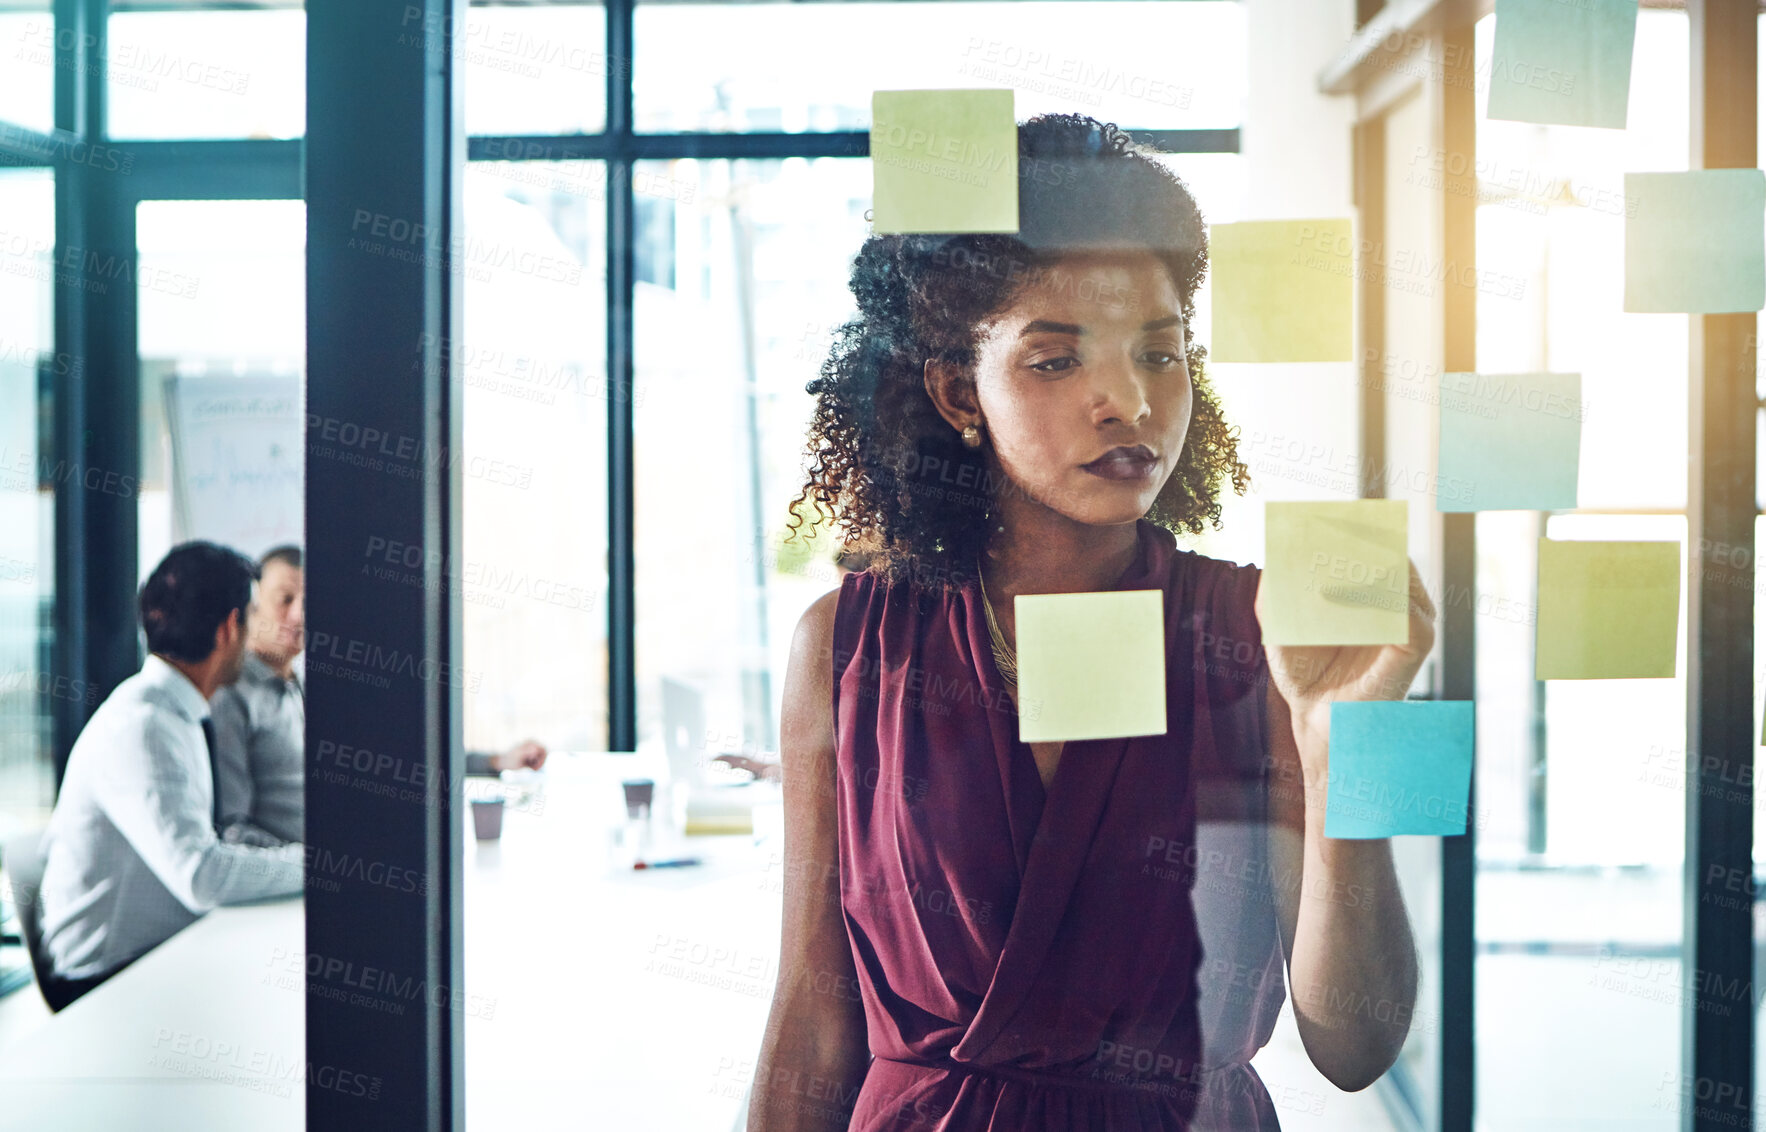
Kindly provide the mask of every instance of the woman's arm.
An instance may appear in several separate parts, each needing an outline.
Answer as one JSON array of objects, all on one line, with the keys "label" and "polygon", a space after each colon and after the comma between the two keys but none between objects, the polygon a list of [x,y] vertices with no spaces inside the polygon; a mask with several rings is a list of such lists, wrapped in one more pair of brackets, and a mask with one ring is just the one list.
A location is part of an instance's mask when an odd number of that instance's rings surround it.
[{"label": "woman's arm", "polygon": [[[1299,1032],[1313,1064],[1338,1087],[1353,1091],[1370,1085],[1395,1062],[1410,1028],[1419,983],[1415,946],[1393,864],[1389,839],[1349,840],[1324,837],[1329,761],[1329,718],[1333,701],[1402,700],[1434,643],[1435,610],[1413,562],[1409,567],[1409,632],[1406,644],[1375,646],[1265,646],[1270,672],[1266,703],[1270,764],[1270,847],[1281,931]],[[1261,620],[1262,588],[1256,599]]]},{"label": "woman's arm", "polygon": [[[1306,779],[1295,729],[1286,700],[1272,680],[1267,690],[1270,752],[1270,860],[1297,1027],[1310,1059],[1323,1075],[1342,1090],[1356,1091],[1372,1083],[1394,1063],[1410,1028],[1418,981],[1415,947],[1392,860],[1389,840],[1331,840],[1323,837],[1325,783]],[[1329,727],[1321,734],[1309,732],[1308,742],[1326,743]]]},{"label": "woman's arm", "polygon": [[865,1018],[856,990],[856,973],[841,909],[838,864],[835,740],[831,707],[833,628],[837,591],[817,599],[800,621],[792,645],[782,704],[781,753],[784,824],[783,928],[778,979],[755,1074],[748,1126],[751,1132],[803,1132],[847,1128],[851,1110],[870,1063]]}]

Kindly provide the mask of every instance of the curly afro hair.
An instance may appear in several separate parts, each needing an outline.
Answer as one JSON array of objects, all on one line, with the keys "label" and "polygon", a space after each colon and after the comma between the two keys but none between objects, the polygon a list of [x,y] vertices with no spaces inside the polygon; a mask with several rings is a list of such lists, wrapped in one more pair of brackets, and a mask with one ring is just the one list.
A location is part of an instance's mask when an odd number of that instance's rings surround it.
[{"label": "curly afro hair", "polygon": [[[840,527],[843,551],[868,556],[867,569],[886,580],[954,591],[973,577],[995,498],[1006,485],[988,470],[983,450],[968,449],[937,411],[923,384],[924,362],[939,358],[972,381],[984,321],[1009,306],[1031,281],[1051,271],[1062,254],[1128,249],[1149,252],[1166,265],[1178,291],[1185,325],[1194,321],[1194,296],[1207,267],[1207,229],[1188,186],[1141,150],[1120,129],[1085,116],[1066,114],[1035,117],[1018,128],[1020,227],[1018,235],[871,235],[856,256],[849,281],[860,314],[837,330],[829,356],[806,390],[817,398],[809,434],[807,480],[791,507],[794,538],[806,500]],[[1208,522],[1220,529],[1220,485],[1228,479],[1240,495],[1248,488],[1248,468],[1237,459],[1236,430],[1228,427],[1202,368],[1207,351],[1190,339],[1185,355],[1193,387],[1191,423],[1179,462],[1146,517],[1167,529],[1200,534]]]}]

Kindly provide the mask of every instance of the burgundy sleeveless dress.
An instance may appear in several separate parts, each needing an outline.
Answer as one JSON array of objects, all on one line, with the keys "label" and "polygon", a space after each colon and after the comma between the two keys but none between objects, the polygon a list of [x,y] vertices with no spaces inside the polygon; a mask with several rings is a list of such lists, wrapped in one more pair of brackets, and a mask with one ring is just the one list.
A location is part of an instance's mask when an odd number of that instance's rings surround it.
[{"label": "burgundy sleeveless dress", "polygon": [[1177,550],[1172,534],[1142,519],[1136,559],[1111,590],[1160,589],[1164,593],[1168,732],[1162,736],[1068,742],[1046,791],[994,662],[978,585],[947,595],[861,573],[842,579],[833,642],[842,908],[857,969],[872,1059],[849,1127],[854,1132],[929,1130],[1020,1132],[1275,1130],[1271,1098],[1247,1062],[1269,1037],[1285,993],[1267,837],[1266,667],[1253,606],[1259,570]]}]

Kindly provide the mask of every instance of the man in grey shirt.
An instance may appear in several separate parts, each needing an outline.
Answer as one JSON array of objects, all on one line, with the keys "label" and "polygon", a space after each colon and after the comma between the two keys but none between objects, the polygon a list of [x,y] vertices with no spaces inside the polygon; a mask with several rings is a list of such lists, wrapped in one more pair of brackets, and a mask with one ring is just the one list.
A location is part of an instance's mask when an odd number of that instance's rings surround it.
[{"label": "man in grey shirt", "polygon": [[90,718],[70,753],[64,780],[45,837],[41,903],[44,951],[51,972],[42,993],[57,1011],[222,903],[299,893],[303,879],[303,847],[296,842],[269,849],[228,843],[218,837],[208,725],[210,696],[236,679],[243,663],[255,566],[250,560],[213,543],[191,542],[174,547],[148,578],[139,595],[140,614],[150,654],[141,671],[121,683]]},{"label": "man in grey shirt", "polygon": [[[295,663],[304,646],[304,575],[302,550],[286,544],[269,550],[259,562],[259,579],[252,606],[247,650],[239,681],[217,692],[212,702],[216,741],[216,773],[221,837],[230,842],[266,847],[302,839],[304,820],[304,683]],[[493,775],[503,770],[542,766],[548,753],[541,744],[529,739],[501,753],[467,753],[466,772],[470,775]]]},{"label": "man in grey shirt", "polygon": [[258,583],[252,605],[247,646],[239,681],[218,691],[212,702],[216,747],[215,777],[218,794],[219,831],[225,841],[267,846],[302,840],[304,819],[304,683],[294,664],[304,644],[304,582],[300,547],[278,546],[260,559]]}]

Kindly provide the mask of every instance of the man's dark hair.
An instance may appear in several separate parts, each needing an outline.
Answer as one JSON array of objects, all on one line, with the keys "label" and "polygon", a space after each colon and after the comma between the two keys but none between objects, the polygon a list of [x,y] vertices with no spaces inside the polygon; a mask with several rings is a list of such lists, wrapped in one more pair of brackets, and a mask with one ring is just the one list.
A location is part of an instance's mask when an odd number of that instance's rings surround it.
[{"label": "man's dark hair", "polygon": [[193,664],[202,662],[213,653],[215,632],[234,609],[239,611],[243,623],[257,569],[250,559],[226,547],[204,541],[191,541],[174,546],[148,577],[139,594],[139,613],[150,653]]},{"label": "man's dark hair", "polygon": [[294,569],[301,569],[303,561],[302,550],[298,545],[284,544],[272,548],[264,553],[258,563],[259,574],[272,563],[280,562]]}]

